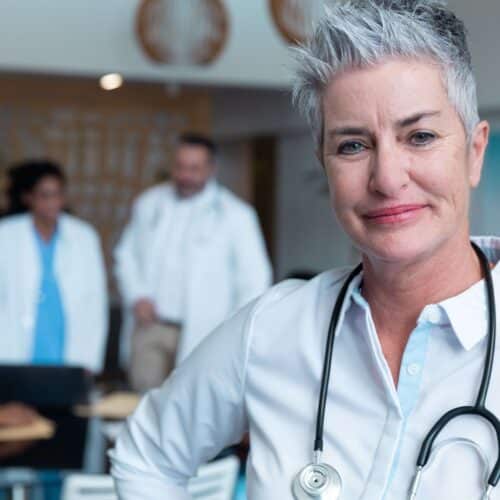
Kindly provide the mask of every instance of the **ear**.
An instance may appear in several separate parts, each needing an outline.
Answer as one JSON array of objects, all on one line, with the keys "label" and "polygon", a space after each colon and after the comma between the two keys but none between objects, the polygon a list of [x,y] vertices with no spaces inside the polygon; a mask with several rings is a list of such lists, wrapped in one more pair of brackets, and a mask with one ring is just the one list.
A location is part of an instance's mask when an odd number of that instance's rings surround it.
[{"label": "ear", "polygon": [[488,121],[482,121],[474,128],[471,144],[469,148],[469,174],[468,172],[470,186],[474,189],[480,182],[486,147],[487,149],[490,127]]}]

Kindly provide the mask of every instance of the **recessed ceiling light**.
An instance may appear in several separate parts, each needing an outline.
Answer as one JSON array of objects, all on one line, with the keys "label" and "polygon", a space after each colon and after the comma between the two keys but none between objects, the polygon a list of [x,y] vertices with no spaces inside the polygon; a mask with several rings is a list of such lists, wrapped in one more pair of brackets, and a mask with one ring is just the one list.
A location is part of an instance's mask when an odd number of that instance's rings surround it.
[{"label": "recessed ceiling light", "polygon": [[111,73],[104,75],[100,78],[99,82],[102,89],[107,90],[114,90],[122,86],[123,82],[123,78],[120,74],[116,73]]}]

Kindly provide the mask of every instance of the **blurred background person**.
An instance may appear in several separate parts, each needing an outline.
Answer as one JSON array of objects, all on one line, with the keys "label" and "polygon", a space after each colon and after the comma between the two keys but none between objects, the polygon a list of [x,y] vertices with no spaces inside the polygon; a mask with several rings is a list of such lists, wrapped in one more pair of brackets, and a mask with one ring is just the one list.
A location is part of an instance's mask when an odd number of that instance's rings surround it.
[{"label": "blurred background person", "polygon": [[143,391],[161,384],[173,367],[176,359],[181,362],[209,332],[230,313],[264,291],[271,284],[271,268],[255,210],[215,181],[215,145],[208,137],[192,134],[186,134],[181,137],[177,147],[171,172],[171,181],[149,189],[134,202],[131,219],[115,251],[117,278],[125,306],[133,315],[133,332],[130,371],[131,384],[136,390]]},{"label": "blurred background person", "polygon": [[19,164],[9,169],[8,216],[0,220],[0,326],[0,363],[61,365],[65,364],[82,366],[94,372],[100,372],[102,368],[108,328],[108,302],[105,271],[98,234],[88,223],[64,212],[66,180],[63,171],[57,164],[42,159]]},{"label": "blurred background person", "polygon": [[[0,404],[0,430],[22,426],[27,426],[33,424],[39,417],[39,415],[35,409],[21,403],[13,402]],[[0,442],[0,460],[16,454],[30,446],[31,442],[24,440],[14,441]],[[0,491],[0,499],[4,500],[5,496]]]},{"label": "blurred background person", "polygon": [[21,403],[13,402],[7,403],[0,404],[0,428],[12,427],[22,425],[28,425],[35,421],[38,416],[37,412],[33,409]]}]

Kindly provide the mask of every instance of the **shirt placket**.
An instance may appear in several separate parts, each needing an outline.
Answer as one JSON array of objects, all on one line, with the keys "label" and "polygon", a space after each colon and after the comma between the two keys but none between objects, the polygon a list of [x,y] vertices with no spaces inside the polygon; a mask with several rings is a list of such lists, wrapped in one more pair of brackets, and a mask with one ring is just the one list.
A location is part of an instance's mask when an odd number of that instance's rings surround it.
[{"label": "shirt placket", "polygon": [[356,301],[365,309],[368,340],[371,345],[375,363],[385,382],[385,388],[387,400],[387,412],[386,419],[364,490],[360,498],[364,500],[389,500],[391,484],[397,472],[400,454],[404,441],[407,420],[417,401],[419,395],[429,336],[432,325],[426,321],[421,321],[412,332],[404,352],[401,365],[397,391],[395,388],[390,371],[382,351],[368,305],[359,294]]},{"label": "shirt placket", "polygon": [[[398,387],[398,398],[403,418],[396,450],[393,458],[389,475],[382,499],[387,500],[390,498],[391,487],[392,483],[398,472],[398,468],[400,460],[401,451],[404,444],[408,420],[417,403],[419,397],[429,340],[430,335],[433,325],[426,321],[421,321],[410,335],[402,360],[399,376]],[[408,477],[408,485],[412,478]]]}]

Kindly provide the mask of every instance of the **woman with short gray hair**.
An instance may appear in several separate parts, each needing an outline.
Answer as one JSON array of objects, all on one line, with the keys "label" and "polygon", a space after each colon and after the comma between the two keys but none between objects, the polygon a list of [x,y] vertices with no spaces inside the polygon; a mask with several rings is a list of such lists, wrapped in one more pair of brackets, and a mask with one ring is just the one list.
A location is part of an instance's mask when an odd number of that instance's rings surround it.
[{"label": "woman with short gray hair", "polygon": [[499,390],[489,390],[500,374],[495,362],[495,287],[500,284],[500,240],[492,237],[469,240],[470,192],[479,182],[490,127],[478,117],[474,77],[463,23],[440,2],[419,0],[352,0],[333,5],[321,19],[309,44],[296,51],[297,73],[294,99],[310,122],[329,187],[331,203],[340,224],[362,254],[362,263],[354,269],[332,269],[307,282],[289,281],[279,284],[219,327],[161,387],[149,394],[129,421],[111,456],[120,499],[189,499],[185,484],[199,466],[249,431],[251,448],[247,469],[249,499],[399,500],[404,499],[500,499],[498,450],[500,425],[495,415],[500,411]]}]

